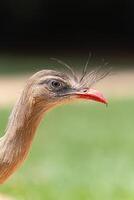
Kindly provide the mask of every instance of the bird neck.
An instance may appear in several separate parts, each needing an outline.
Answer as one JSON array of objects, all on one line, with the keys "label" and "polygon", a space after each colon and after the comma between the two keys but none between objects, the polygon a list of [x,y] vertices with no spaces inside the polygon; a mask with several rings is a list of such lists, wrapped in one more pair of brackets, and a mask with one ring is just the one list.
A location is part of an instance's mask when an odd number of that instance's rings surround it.
[{"label": "bird neck", "polygon": [[6,133],[0,140],[0,183],[3,183],[20,165],[25,159],[27,155],[29,150],[37,128],[41,120],[46,109],[42,109],[42,108],[41,104],[37,102],[36,103],[34,99],[28,99],[26,95],[24,99],[24,93],[23,96],[23,101],[21,97],[20,99],[15,106],[11,114],[8,125]]}]

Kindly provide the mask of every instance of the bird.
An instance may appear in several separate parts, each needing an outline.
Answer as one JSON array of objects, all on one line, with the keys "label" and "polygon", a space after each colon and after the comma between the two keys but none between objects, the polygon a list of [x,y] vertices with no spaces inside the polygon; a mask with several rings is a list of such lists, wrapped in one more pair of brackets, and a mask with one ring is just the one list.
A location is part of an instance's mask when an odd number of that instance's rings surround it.
[{"label": "bird", "polygon": [[81,99],[91,100],[107,104],[107,99],[98,91],[92,88],[92,84],[97,81],[106,76],[108,72],[99,75],[95,72],[85,73],[85,68],[82,76],[80,77],[74,73],[71,68],[71,73],[49,69],[44,69],[33,74],[27,81],[22,92],[15,105],[10,115],[5,133],[0,139],[0,184],[2,184],[19,168],[26,158],[32,144],[36,130],[42,119],[45,114],[53,108],[61,104],[69,103],[74,100]]}]

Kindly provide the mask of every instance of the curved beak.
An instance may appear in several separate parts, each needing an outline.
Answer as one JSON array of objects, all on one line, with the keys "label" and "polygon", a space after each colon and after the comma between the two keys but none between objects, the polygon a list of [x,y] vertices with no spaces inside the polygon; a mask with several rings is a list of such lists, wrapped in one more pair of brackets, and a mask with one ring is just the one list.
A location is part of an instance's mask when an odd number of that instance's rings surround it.
[{"label": "curved beak", "polygon": [[105,98],[104,97],[100,92],[94,89],[86,89],[84,90],[85,89],[78,91],[74,92],[74,96],[75,94],[77,98],[83,99],[92,100],[103,103],[107,105],[108,103],[107,99]]}]

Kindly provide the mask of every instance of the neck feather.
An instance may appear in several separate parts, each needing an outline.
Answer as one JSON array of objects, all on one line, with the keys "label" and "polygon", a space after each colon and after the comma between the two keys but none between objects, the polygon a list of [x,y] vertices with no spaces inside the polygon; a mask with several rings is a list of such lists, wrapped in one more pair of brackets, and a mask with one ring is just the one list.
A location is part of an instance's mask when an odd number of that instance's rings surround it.
[{"label": "neck feather", "polygon": [[34,99],[28,99],[28,95],[23,93],[22,96],[17,103],[14,108],[10,117],[6,133],[0,140],[0,183],[2,183],[18,168],[25,159],[27,155],[31,145],[36,130],[42,118],[45,111],[45,108],[43,111],[41,104],[34,101]]}]

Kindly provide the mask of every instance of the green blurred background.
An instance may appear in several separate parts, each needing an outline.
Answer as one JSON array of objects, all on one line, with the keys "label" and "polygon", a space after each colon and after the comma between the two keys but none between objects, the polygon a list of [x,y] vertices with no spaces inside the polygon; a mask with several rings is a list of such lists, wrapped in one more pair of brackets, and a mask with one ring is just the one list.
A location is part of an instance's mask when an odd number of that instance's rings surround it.
[{"label": "green blurred background", "polygon": [[[71,200],[78,199],[82,200],[111,199],[109,200],[124,199],[126,200],[134,198],[134,146],[133,144],[134,140],[133,115],[134,111],[133,100],[110,100],[108,109],[104,106],[97,104],[86,102],[63,106],[58,108],[47,114],[47,115],[39,128],[28,159],[17,173],[12,176],[12,178],[2,185],[0,191],[10,195],[18,199],[31,200],[44,199],[51,200],[60,199]],[[1,122],[1,131],[3,133],[7,122],[7,118],[11,110],[7,107],[0,110]]]}]

